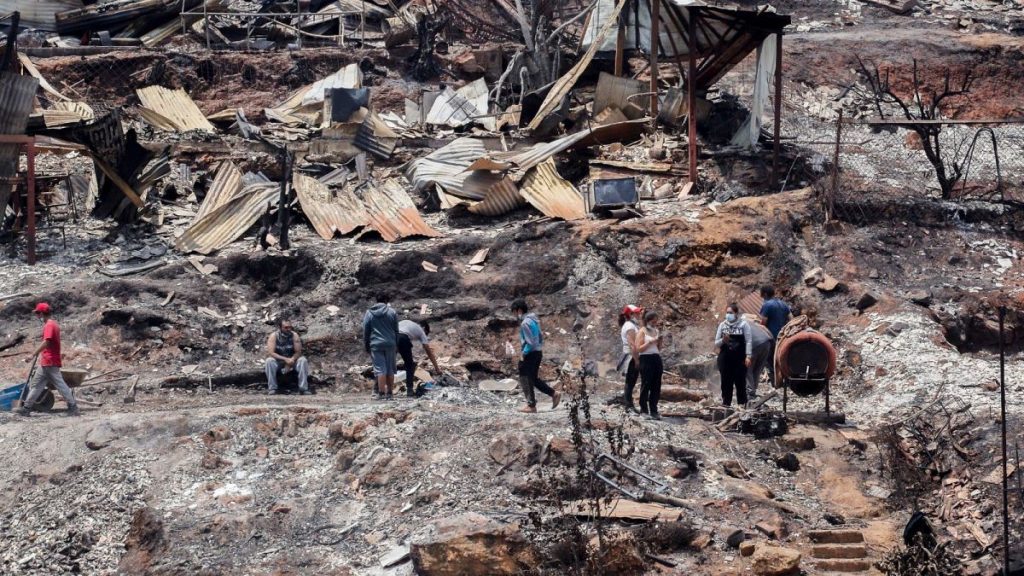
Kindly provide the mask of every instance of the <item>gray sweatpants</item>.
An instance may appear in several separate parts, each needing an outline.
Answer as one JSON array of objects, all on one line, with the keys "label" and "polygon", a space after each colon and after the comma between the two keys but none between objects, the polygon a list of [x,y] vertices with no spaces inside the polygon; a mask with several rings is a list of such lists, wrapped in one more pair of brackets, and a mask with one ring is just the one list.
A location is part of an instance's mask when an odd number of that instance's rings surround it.
[{"label": "gray sweatpants", "polygon": [[772,361],[772,341],[768,341],[760,346],[753,348],[751,356],[751,366],[746,375],[747,384],[746,382],[748,400],[752,401],[756,398],[758,385],[762,372],[769,368]]},{"label": "gray sweatpants", "polygon": [[46,388],[47,384],[52,384],[63,397],[69,408],[74,408],[77,404],[75,399],[71,390],[64,381],[59,367],[53,366],[40,367],[36,372],[31,383],[31,390],[24,404],[24,408],[29,409],[32,407]]},{"label": "gray sweatpants", "polygon": [[[265,370],[268,383],[268,390],[272,391],[276,391],[278,387],[278,379],[280,372],[284,367],[285,363],[269,356],[265,363]],[[304,391],[308,389],[308,383],[309,369],[307,360],[304,356],[300,356],[293,369],[297,372],[299,389]]]}]

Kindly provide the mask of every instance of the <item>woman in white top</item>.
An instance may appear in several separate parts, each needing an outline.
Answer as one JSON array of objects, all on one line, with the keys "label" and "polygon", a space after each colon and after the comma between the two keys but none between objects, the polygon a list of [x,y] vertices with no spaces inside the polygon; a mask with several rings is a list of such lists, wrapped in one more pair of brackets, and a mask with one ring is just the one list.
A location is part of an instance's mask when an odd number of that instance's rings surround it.
[{"label": "woman in white top", "polygon": [[660,353],[660,346],[662,342],[657,314],[653,311],[647,311],[643,318],[643,326],[637,333],[634,346],[639,357],[639,368],[641,384],[641,388],[639,401],[641,414],[649,414],[650,418],[657,420],[661,419],[658,409],[663,373],[663,365]]},{"label": "woman in white top", "polygon": [[627,412],[636,412],[633,400],[633,395],[639,372],[638,371],[639,360],[635,346],[635,340],[643,310],[635,305],[626,305],[619,316],[620,336],[622,346],[620,360],[617,366],[619,373],[625,375],[624,403]]}]

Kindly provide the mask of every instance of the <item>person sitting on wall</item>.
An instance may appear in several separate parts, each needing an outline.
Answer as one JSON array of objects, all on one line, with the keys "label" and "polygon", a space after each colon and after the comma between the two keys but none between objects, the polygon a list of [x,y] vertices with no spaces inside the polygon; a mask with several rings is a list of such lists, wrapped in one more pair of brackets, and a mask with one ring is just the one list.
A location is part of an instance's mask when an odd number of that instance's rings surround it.
[{"label": "person sitting on wall", "polygon": [[266,350],[269,356],[265,362],[265,367],[268,384],[268,394],[273,395],[277,394],[279,376],[294,370],[297,374],[300,393],[304,395],[310,394],[308,387],[309,368],[307,360],[302,354],[302,343],[298,334],[294,332],[292,322],[285,318],[280,318],[278,329],[268,336]]}]

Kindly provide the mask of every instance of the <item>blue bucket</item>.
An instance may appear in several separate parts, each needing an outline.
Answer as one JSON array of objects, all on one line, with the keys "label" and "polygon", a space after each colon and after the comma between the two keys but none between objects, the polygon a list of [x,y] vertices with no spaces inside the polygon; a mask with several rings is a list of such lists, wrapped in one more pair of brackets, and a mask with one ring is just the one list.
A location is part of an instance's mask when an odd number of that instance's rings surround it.
[{"label": "blue bucket", "polygon": [[18,384],[13,386],[0,390],[0,410],[9,411],[13,409],[13,405],[20,397],[24,388],[25,384]]}]

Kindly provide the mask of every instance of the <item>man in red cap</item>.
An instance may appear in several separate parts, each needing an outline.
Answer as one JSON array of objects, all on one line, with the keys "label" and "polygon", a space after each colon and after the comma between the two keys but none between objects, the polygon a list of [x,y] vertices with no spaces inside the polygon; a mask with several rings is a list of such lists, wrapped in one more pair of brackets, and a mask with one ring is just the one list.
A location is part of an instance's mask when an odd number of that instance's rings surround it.
[{"label": "man in red cap", "polygon": [[46,388],[47,383],[52,384],[64,398],[68,406],[67,415],[79,415],[79,410],[72,392],[63,379],[61,372],[62,361],[59,324],[51,318],[51,307],[45,302],[39,302],[34,310],[36,317],[43,322],[43,341],[34,353],[32,358],[39,357],[39,369],[36,373],[34,379],[30,384],[32,388],[30,393],[23,406],[19,409],[19,413],[23,415],[31,414],[32,407]]}]

